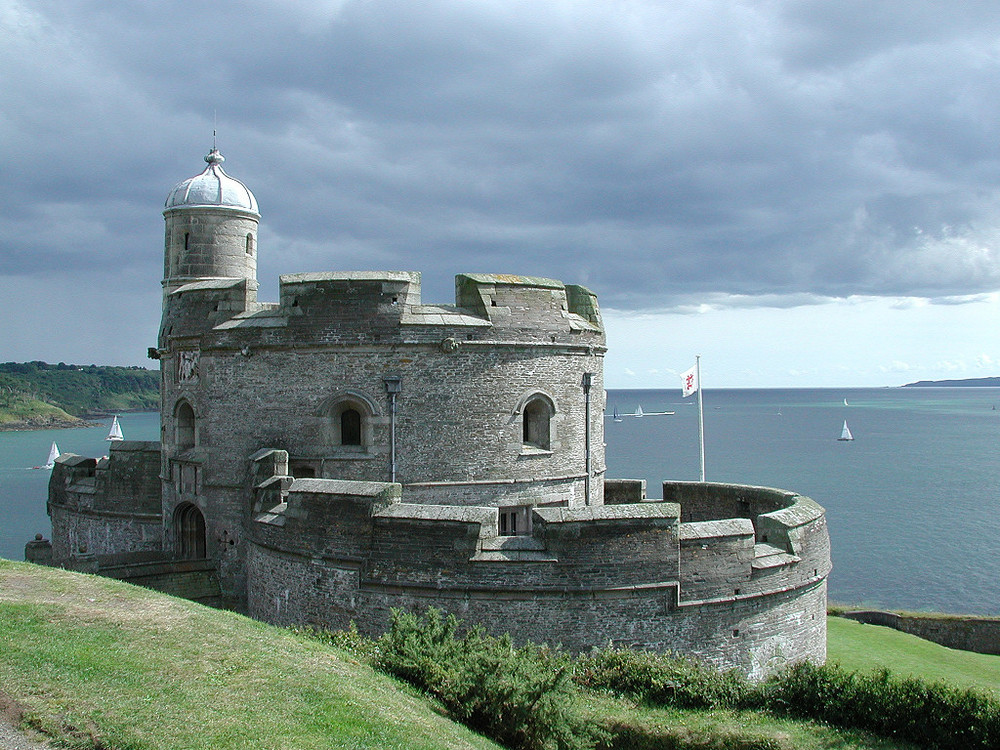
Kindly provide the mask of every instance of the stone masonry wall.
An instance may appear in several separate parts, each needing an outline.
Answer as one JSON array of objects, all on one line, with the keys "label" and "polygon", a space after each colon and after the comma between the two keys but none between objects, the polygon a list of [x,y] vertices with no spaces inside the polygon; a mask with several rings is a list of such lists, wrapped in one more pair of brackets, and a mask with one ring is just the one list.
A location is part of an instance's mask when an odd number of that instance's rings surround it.
[{"label": "stone masonry wall", "polygon": [[455,590],[443,587],[395,587],[362,581],[363,566],[356,562],[295,555],[253,545],[248,562],[254,583],[251,588],[250,607],[251,615],[276,624],[306,623],[338,630],[354,621],[362,632],[375,636],[387,628],[392,607],[421,612],[431,605],[471,622],[478,622],[494,633],[509,632],[518,640],[553,644],[577,651],[612,644],[655,650],[669,650],[704,658],[724,669],[736,668],[759,680],[787,663],[807,659],[824,662],[826,637],[826,588],[824,580],[805,588],[765,596],[677,607],[675,588],[669,585],[590,591]]},{"label": "stone masonry wall", "polygon": [[[384,377],[401,378],[395,413],[395,475],[414,503],[501,506],[585,505],[588,501],[584,375],[591,375],[589,502],[597,505],[603,499],[603,331],[595,297],[586,290],[552,281],[517,277],[460,277],[460,293],[475,309],[420,304],[419,274],[403,272],[298,274],[283,278],[279,305],[260,305],[250,298],[251,280],[208,280],[188,284],[169,294],[160,354],[163,377],[163,506],[169,544],[171,519],[179,502],[191,502],[202,511],[209,529],[209,554],[234,547],[222,584],[229,593],[241,586],[246,497],[249,490],[248,457],[262,449],[286,450],[295,476],[384,482],[392,479],[392,413]],[[548,450],[525,446],[522,408],[534,394],[552,404]],[[337,406],[346,401],[363,415],[362,445],[340,444]],[[178,404],[185,401],[193,408],[195,444],[179,442]]]},{"label": "stone masonry wall", "polygon": [[774,545],[755,546],[752,524],[747,518],[679,524],[680,507],[672,503],[647,503],[579,508],[544,508],[534,511],[533,533],[528,537],[497,537],[495,508],[415,505],[397,502],[398,485],[296,479],[286,493],[267,493],[269,509],[255,517],[248,559],[248,605],[251,615],[276,623],[304,622],[337,629],[354,621],[365,633],[376,634],[387,626],[390,609],[438,607],[498,632],[511,632],[518,640],[555,643],[577,651],[614,642],[643,648],[681,650],[760,678],[789,660],[825,658],[825,579],[830,567],[822,514],[808,498],[795,498],[779,521],[795,540],[792,552],[775,552]]},{"label": "stone masonry wall", "polygon": [[112,445],[109,459],[95,460],[67,454],[58,459],[50,477],[48,509],[52,524],[53,562],[60,564],[84,548],[92,554],[105,554],[141,550],[158,550],[162,548],[162,520],[159,510],[159,444],[128,441]]}]

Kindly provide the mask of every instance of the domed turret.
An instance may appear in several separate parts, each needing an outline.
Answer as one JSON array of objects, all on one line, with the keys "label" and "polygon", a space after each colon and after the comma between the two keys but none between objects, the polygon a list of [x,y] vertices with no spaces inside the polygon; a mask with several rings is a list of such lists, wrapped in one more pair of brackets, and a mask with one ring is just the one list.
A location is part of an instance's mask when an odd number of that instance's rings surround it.
[{"label": "domed turret", "polygon": [[190,282],[225,279],[247,279],[256,290],[257,235],[260,216],[255,196],[243,183],[227,174],[222,167],[224,158],[214,146],[204,158],[208,165],[200,174],[178,183],[168,195],[163,213],[165,220],[165,258],[163,283],[165,299],[175,290]]},{"label": "domed turret", "polygon": [[221,153],[214,147],[204,158],[208,165],[202,173],[177,184],[166,198],[165,209],[170,210],[209,206],[223,208],[231,208],[249,212],[259,215],[256,199],[250,190],[240,181],[229,176],[222,168],[222,164],[225,160]]}]

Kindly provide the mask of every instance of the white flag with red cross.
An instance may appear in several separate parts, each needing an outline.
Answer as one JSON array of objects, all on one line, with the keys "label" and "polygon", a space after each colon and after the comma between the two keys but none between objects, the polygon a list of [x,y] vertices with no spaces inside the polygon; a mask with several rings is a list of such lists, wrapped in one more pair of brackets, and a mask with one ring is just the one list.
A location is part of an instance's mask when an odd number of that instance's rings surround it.
[{"label": "white flag with red cross", "polygon": [[681,374],[682,386],[682,396],[687,397],[698,391],[699,387],[697,365],[693,367]]}]

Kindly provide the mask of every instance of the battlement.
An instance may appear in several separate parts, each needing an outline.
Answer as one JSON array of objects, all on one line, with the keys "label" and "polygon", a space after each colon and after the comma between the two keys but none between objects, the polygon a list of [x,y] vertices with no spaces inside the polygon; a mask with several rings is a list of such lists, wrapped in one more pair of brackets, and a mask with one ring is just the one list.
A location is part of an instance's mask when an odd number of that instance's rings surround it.
[{"label": "battlement", "polygon": [[[527,535],[504,536],[498,519],[503,507],[433,505],[407,502],[405,488],[393,483],[265,477],[266,471],[255,470],[258,480],[254,517],[257,542],[287,554],[306,555],[329,544],[350,559],[365,559],[369,583],[399,587],[444,586],[459,589],[481,586],[514,591],[523,586],[536,590],[599,589],[670,584],[676,588],[675,606],[753,598],[813,584],[825,577],[829,569],[829,550],[823,509],[809,498],[769,488],[695,483],[669,483],[672,496],[702,500],[716,493],[721,500],[739,493],[752,498],[762,513],[751,518],[718,516],[684,522],[683,503],[655,501],[576,507],[533,507]],[[264,454],[280,458],[267,466],[280,469],[282,450]],[[721,512],[733,504],[720,502]]]},{"label": "battlement", "polygon": [[62,564],[83,548],[97,554],[109,554],[123,549],[150,550],[160,549],[162,539],[159,471],[160,465],[160,446],[159,442],[124,441],[111,444],[108,457],[97,459],[65,453],[56,460],[49,482],[48,510],[52,523],[52,555],[56,564]]},{"label": "battlement", "polygon": [[548,279],[505,275],[461,274],[456,277],[456,304],[423,304],[421,297],[421,276],[419,272],[391,271],[292,273],[280,277],[279,304],[267,305],[256,303],[256,281],[230,279],[212,279],[186,284],[169,294],[169,312],[164,321],[175,336],[205,330],[205,320],[217,332],[272,329],[271,339],[278,335],[273,329],[289,329],[289,336],[297,341],[318,332],[322,341],[387,341],[439,343],[448,336],[458,341],[499,337],[575,344],[581,334],[588,334],[588,344],[603,345],[603,325],[596,295],[586,288]]},{"label": "battlement", "polygon": [[291,317],[350,317],[356,314],[387,314],[398,318],[404,306],[420,304],[421,285],[419,272],[371,272],[335,272],[291,274],[280,276],[280,311]]},{"label": "battlement", "polygon": [[568,285],[546,278],[491,274],[461,274],[456,277],[456,305],[495,323],[520,326],[529,325],[550,325],[561,320],[580,330],[603,330],[596,295],[582,286]]}]

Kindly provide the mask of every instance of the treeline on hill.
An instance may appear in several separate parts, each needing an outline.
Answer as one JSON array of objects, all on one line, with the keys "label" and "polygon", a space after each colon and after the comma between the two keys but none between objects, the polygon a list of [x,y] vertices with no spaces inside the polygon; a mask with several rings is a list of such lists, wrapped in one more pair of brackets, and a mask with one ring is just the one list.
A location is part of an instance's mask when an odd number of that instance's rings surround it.
[{"label": "treeline on hill", "polygon": [[308,631],[313,637],[349,651],[362,660],[413,685],[437,699],[451,717],[514,750],[618,750],[622,748],[777,748],[783,746],[767,739],[751,742],[689,743],[670,727],[650,731],[646,726],[581,717],[578,707],[589,694],[603,693],[629,698],[644,706],[700,710],[754,711],[815,721],[848,730],[859,730],[929,748],[1000,748],[1000,705],[992,695],[880,671],[868,673],[849,672],[835,665],[796,664],[756,684],[734,671],[722,672],[691,658],[609,647],[575,657],[560,650],[536,645],[514,646],[509,636],[492,637],[477,625],[467,629],[458,619],[431,608],[423,617],[394,610],[390,631],[376,640],[365,638],[353,627],[345,632]]},{"label": "treeline on hill", "polygon": [[53,407],[75,417],[82,417],[133,410],[152,410],[158,408],[160,377],[158,372],[135,366],[123,367],[88,365],[84,366],[61,363],[56,364],[35,361],[23,363],[0,363],[0,411],[21,420],[30,420],[31,414],[52,411]]}]

